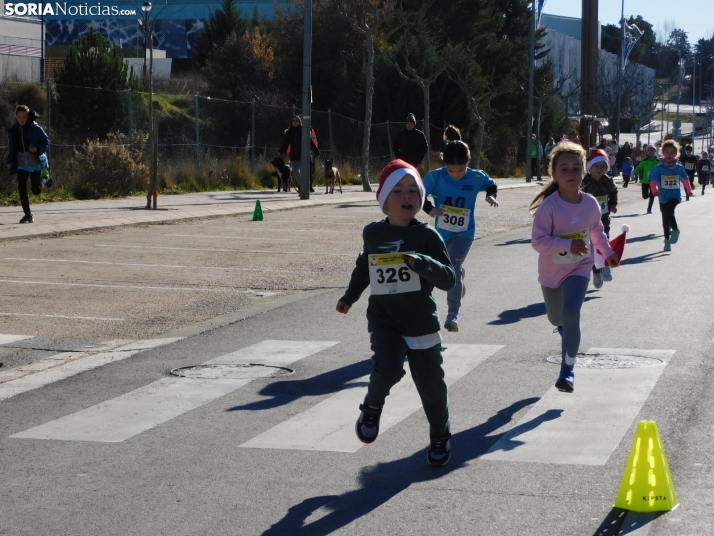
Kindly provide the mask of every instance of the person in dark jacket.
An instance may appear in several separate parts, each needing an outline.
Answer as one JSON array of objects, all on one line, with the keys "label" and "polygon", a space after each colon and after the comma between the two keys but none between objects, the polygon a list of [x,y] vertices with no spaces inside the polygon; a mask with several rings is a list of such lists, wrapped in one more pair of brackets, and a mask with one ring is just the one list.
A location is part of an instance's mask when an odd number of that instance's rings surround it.
[{"label": "person in dark jacket", "polygon": [[46,153],[49,145],[49,140],[47,134],[35,121],[40,115],[23,105],[18,105],[15,111],[16,123],[7,131],[9,140],[6,164],[11,173],[17,172],[19,196],[23,210],[25,215],[19,223],[33,223],[34,219],[30,209],[27,187],[27,181],[29,177],[31,184],[31,190],[34,195],[40,195],[43,185],[42,171],[49,167]]},{"label": "person in dark jacket", "polygon": [[[300,184],[301,155],[302,139],[302,122],[299,116],[294,116],[289,127],[284,132],[284,137],[283,142],[279,150],[279,157],[287,152],[289,156],[290,165],[294,178],[299,186]],[[311,135],[311,144],[310,151],[315,158],[321,155]],[[314,167],[311,159],[310,166],[310,192],[314,192],[313,185],[314,173],[313,171]]]},{"label": "person in dark jacket", "polygon": [[405,161],[413,166],[418,168],[419,165],[423,160],[427,152],[428,146],[424,133],[416,128],[416,120],[414,114],[410,113],[405,122],[405,128],[398,133],[394,143],[394,148],[395,158]]}]

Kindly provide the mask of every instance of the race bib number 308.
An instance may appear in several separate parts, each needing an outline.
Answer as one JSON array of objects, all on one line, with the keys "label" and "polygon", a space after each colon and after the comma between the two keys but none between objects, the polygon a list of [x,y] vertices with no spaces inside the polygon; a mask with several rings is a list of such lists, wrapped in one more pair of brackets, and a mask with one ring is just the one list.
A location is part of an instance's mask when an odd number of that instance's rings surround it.
[{"label": "race bib number 308", "polygon": [[470,209],[459,208],[446,205],[442,205],[441,207],[444,211],[444,215],[439,217],[436,227],[442,229],[454,232],[461,232],[467,230],[469,226],[471,213]]},{"label": "race bib number 308", "polygon": [[[409,269],[402,257],[402,253],[391,253],[387,254],[369,254],[368,258],[371,293],[375,295],[396,294],[400,293],[413,292],[421,290],[420,278],[416,273]],[[405,253],[414,253],[412,252],[402,252]]]}]

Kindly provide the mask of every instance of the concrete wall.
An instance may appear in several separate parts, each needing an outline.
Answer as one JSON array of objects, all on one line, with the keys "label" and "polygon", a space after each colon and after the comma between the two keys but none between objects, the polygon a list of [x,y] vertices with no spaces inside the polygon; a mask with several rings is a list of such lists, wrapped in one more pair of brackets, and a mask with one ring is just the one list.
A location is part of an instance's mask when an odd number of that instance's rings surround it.
[{"label": "concrete wall", "polygon": [[[25,81],[40,82],[41,72],[42,26],[40,22],[30,20],[4,17],[0,16],[0,82],[11,81]],[[4,12],[3,2],[0,0],[0,13]]]}]

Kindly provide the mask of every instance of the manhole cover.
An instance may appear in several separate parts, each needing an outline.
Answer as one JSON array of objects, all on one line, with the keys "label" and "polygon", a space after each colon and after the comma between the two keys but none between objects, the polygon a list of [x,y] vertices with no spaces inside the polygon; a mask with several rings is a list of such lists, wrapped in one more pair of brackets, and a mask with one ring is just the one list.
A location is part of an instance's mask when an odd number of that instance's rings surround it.
[{"label": "manhole cover", "polygon": [[193,379],[252,379],[266,377],[282,376],[292,374],[294,370],[284,367],[259,364],[206,364],[175,368],[170,371],[171,375]]},{"label": "manhole cover", "polygon": [[[647,356],[633,355],[599,354],[600,353],[578,353],[576,364],[576,368],[603,369],[619,369],[638,368],[659,366],[664,364],[663,360]],[[549,356],[547,359],[548,362],[561,365],[561,356]]]}]

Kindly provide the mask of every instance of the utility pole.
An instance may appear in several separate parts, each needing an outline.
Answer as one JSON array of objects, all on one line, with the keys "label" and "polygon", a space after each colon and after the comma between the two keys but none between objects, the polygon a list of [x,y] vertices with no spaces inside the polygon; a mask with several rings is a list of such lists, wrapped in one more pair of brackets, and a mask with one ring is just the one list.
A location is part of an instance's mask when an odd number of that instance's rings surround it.
[{"label": "utility pole", "polygon": [[304,8],[304,36],[303,67],[302,132],[301,162],[300,175],[300,199],[309,199],[311,170],[310,160],[311,154],[311,79],[312,35],[312,0],[306,0]]},{"label": "utility pole", "polygon": [[[532,16],[530,40],[529,71],[529,84],[528,105],[527,120],[526,143],[526,149],[525,153],[526,161],[526,182],[531,183],[533,174],[531,153],[533,140],[532,137],[534,89],[535,47],[536,19],[536,13],[537,7],[536,0],[533,0],[531,4],[532,8]],[[536,151],[538,151],[536,143]]]},{"label": "utility pole", "polygon": [[678,91],[677,106],[676,117],[673,123],[674,131],[674,137],[677,142],[681,139],[681,129],[680,110],[681,92],[682,88],[683,68],[683,60],[681,57],[681,50],[678,65]]}]

